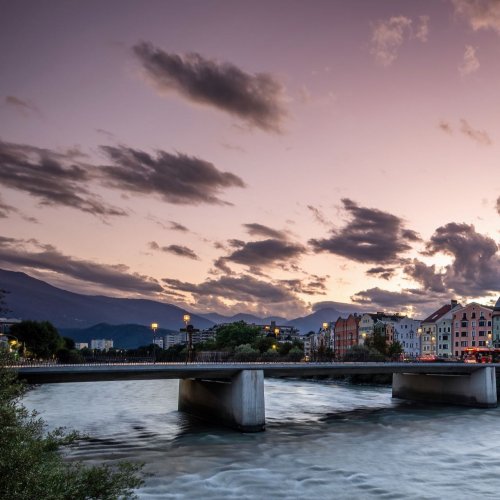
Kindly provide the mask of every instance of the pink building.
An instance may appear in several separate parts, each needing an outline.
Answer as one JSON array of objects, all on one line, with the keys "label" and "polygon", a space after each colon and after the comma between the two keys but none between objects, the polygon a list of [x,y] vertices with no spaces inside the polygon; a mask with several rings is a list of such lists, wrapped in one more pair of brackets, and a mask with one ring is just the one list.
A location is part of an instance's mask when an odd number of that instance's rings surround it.
[{"label": "pink building", "polygon": [[453,311],[452,324],[453,352],[455,356],[462,357],[464,350],[468,347],[492,347],[492,316],[493,310],[490,308],[473,302],[463,307]]}]

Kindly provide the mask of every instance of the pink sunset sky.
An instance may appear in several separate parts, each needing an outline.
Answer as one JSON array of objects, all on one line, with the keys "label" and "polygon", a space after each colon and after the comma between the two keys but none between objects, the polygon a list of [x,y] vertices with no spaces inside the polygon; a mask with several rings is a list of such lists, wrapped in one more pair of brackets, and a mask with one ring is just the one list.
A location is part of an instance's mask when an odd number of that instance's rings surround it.
[{"label": "pink sunset sky", "polygon": [[22,271],[62,288],[83,293],[152,298],[199,312],[275,314],[292,319],[325,305],[352,304],[364,310],[402,311],[419,317],[451,299],[494,304],[500,292],[500,0],[237,1],[21,0],[0,2],[0,268]]}]

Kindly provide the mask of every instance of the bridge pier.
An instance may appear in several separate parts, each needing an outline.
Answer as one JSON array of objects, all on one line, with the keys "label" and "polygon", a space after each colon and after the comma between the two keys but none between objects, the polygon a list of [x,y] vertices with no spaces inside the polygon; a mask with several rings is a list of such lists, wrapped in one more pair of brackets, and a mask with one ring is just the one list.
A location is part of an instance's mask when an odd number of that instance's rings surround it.
[{"label": "bridge pier", "polygon": [[179,384],[179,390],[178,409],[185,412],[213,422],[226,425],[244,432],[257,432],[265,429],[264,378],[263,370],[242,370],[230,379],[209,380],[199,379],[180,379]]},{"label": "bridge pier", "polygon": [[484,367],[470,373],[457,375],[453,374],[429,374],[407,373],[393,373],[392,397],[409,400],[444,403],[467,406],[488,408],[497,406],[496,376],[494,367]]}]

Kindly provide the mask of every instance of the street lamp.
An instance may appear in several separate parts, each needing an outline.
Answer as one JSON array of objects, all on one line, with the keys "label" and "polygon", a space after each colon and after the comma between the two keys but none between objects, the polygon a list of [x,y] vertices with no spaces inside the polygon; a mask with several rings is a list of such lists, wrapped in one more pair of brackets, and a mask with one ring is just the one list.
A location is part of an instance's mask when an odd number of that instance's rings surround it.
[{"label": "street lamp", "polygon": [[158,323],[154,322],[151,324],[151,328],[153,332],[153,362],[155,362],[156,358],[156,341],[155,343],[156,337],[156,331],[158,328]]}]

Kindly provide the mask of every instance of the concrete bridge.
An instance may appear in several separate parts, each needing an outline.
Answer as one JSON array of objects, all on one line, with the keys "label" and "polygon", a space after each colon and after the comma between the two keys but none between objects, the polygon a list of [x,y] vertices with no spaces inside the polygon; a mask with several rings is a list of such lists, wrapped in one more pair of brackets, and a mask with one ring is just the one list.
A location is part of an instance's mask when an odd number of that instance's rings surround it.
[{"label": "concrete bridge", "polygon": [[247,432],[262,431],[265,426],[264,377],[301,377],[361,374],[393,374],[392,394],[394,398],[487,408],[497,406],[496,369],[500,364],[428,363],[366,363],[195,363],[191,364],[171,363],[60,365],[36,365],[15,367],[21,379],[33,384],[72,382],[159,379],[179,379],[179,410]]}]

